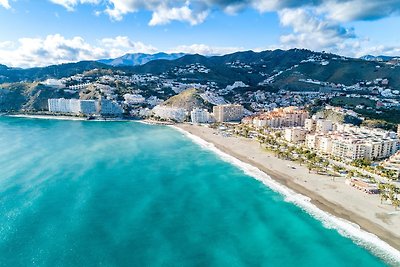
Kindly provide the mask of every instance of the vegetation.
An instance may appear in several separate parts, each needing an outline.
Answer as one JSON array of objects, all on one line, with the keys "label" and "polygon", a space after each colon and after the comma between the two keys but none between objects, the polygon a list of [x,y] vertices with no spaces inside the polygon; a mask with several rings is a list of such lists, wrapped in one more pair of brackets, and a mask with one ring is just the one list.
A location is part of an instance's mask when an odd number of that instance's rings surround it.
[{"label": "vegetation", "polygon": [[376,101],[366,98],[361,97],[359,98],[352,97],[338,96],[339,97],[332,98],[330,102],[332,105],[337,106],[352,108],[354,108],[359,105],[364,105],[362,106],[374,108],[376,107]]}]

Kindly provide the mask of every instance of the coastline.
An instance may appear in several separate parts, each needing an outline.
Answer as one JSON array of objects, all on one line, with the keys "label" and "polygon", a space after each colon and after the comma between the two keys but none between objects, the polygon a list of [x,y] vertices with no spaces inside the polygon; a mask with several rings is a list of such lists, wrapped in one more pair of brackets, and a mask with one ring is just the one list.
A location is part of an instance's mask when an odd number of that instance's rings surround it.
[{"label": "coastline", "polygon": [[132,120],[117,118],[108,118],[106,119],[102,118],[98,118],[90,120],[88,118],[82,117],[67,116],[49,115],[38,115],[18,114],[11,115],[9,114],[5,114],[1,116],[3,116],[7,117],[22,118],[34,119],[55,120],[76,121],[90,121],[99,122],[97,121],[104,122],[109,122],[130,121]]},{"label": "coastline", "polygon": [[224,159],[240,167],[249,175],[264,183],[273,190],[284,196],[287,201],[292,202],[313,216],[322,221],[326,227],[336,229],[343,235],[352,239],[358,244],[369,249],[378,256],[386,260],[391,264],[400,264],[400,216],[400,212],[395,212],[393,208],[388,205],[380,204],[379,196],[368,195],[345,184],[342,176],[333,181],[331,177],[315,174],[309,174],[306,167],[293,162],[279,159],[272,154],[262,150],[256,141],[238,137],[225,137],[218,135],[216,130],[202,126],[186,124],[179,124],[172,127],[182,132],[197,143],[212,150]]}]

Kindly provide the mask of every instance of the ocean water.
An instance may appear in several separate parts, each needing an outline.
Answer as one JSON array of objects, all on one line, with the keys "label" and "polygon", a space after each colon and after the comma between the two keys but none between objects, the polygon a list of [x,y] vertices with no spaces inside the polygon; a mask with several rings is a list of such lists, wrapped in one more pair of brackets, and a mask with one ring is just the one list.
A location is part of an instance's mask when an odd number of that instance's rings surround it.
[{"label": "ocean water", "polygon": [[263,184],[232,164],[223,160],[215,153],[193,142],[181,133],[169,127],[146,125],[134,122],[104,122],[58,121],[0,117],[0,266],[325,266],[386,266],[385,260],[340,234],[337,230],[326,228],[323,223]]}]

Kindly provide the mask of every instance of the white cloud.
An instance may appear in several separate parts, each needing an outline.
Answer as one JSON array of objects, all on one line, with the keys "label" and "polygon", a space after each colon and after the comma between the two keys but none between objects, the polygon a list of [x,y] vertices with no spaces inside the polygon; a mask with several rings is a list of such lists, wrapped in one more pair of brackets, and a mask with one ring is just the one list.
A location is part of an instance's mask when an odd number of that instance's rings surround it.
[{"label": "white cloud", "polygon": [[103,58],[108,58],[117,57],[127,53],[143,52],[147,53],[157,51],[154,47],[146,45],[140,42],[132,42],[126,37],[106,38],[99,41],[97,45],[93,45],[86,42],[83,38],[78,36],[69,39],[58,34],[50,35],[44,38],[20,38],[17,44],[10,45],[10,42],[2,42],[0,48],[0,53],[1,63],[13,67],[28,67],[45,66],[53,64],[59,64],[69,62],[74,62],[84,60],[95,60]]},{"label": "white cloud", "polygon": [[8,0],[0,0],[0,6],[4,7],[6,9],[10,9],[11,7]]},{"label": "white cloud", "polygon": [[101,46],[108,52],[108,57],[112,58],[120,56],[127,53],[148,53],[150,54],[155,53],[159,50],[151,45],[147,45],[141,42],[137,42],[131,41],[128,37],[124,36],[118,36],[114,38],[105,38],[100,41]]},{"label": "white cloud", "polygon": [[[62,5],[64,7],[68,10],[71,11],[73,11],[76,5],[77,6],[79,4],[98,4],[102,1],[100,0],[49,0],[52,2],[56,4]],[[1,1],[3,0],[0,0]]]},{"label": "white cloud", "polygon": [[161,25],[167,24],[174,20],[178,21],[182,21],[190,23],[192,25],[196,25],[201,23],[205,20],[208,15],[208,11],[203,11],[194,13],[189,7],[187,3],[185,6],[179,7],[168,8],[167,6],[163,5],[158,8],[155,12],[153,12],[151,21],[149,23],[150,26]]},{"label": "white cloud", "polygon": [[[228,13],[233,14],[245,9],[246,8],[252,8],[262,12],[278,12],[284,9],[311,8],[323,13],[332,20],[340,21],[367,20],[372,20],[400,14],[400,0],[291,0],[49,0],[52,2],[63,6],[69,10],[73,10],[78,4],[98,4],[105,8],[105,13],[115,20],[121,20],[124,15],[142,10],[147,10],[153,13],[152,24],[156,25],[158,20],[162,24],[174,20],[184,21],[193,24],[201,23],[205,18],[207,13],[213,9],[220,9]],[[0,0],[0,5],[8,6],[8,0]]]},{"label": "white cloud", "polygon": [[181,52],[189,54],[214,55],[220,55],[227,54],[239,51],[244,50],[243,48],[239,47],[216,47],[210,46],[203,44],[193,44],[191,45],[181,45],[169,50],[168,52],[173,53],[177,53]]},{"label": "white cloud", "polygon": [[321,5],[316,8],[321,12],[326,13],[329,19],[342,22],[346,22],[358,20],[375,20],[394,15],[400,15],[400,0],[367,0],[369,1],[361,0],[334,1],[330,1],[326,1]]},{"label": "white cloud", "polygon": [[348,29],[341,26],[336,22],[325,19],[318,18],[317,14],[313,13],[313,11],[302,9],[285,9],[279,12],[278,12],[281,24],[286,27],[290,27],[293,32],[289,34],[281,36],[280,40],[283,46],[307,48],[314,50],[327,50],[331,52],[337,52],[340,45],[349,40],[354,40],[356,36],[353,29]]}]

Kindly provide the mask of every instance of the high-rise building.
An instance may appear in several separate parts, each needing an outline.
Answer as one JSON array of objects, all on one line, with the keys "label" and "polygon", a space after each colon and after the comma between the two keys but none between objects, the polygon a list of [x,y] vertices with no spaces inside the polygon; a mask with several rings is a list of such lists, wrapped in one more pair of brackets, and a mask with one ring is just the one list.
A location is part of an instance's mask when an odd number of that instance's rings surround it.
[{"label": "high-rise building", "polygon": [[306,137],[306,146],[311,149],[315,149],[322,152],[331,154],[346,160],[353,160],[363,158],[371,160],[387,158],[397,152],[399,140],[395,133],[378,129],[369,129],[361,127],[350,126],[346,127],[341,127],[344,125],[339,125],[337,127],[340,131],[324,133],[323,132],[319,132],[312,134],[308,134]]},{"label": "high-rise building", "polygon": [[238,104],[228,104],[224,105],[213,106],[213,111],[214,117],[217,122],[239,121],[243,118],[244,110],[243,106]]},{"label": "high-rise building", "polygon": [[205,109],[196,108],[191,111],[191,119],[192,123],[206,123],[210,122],[211,118],[210,113]]},{"label": "high-rise building", "polygon": [[80,100],[80,113],[84,114],[85,115],[93,115],[97,113],[98,109],[98,102],[94,100]]},{"label": "high-rise building", "polygon": [[306,137],[307,130],[303,128],[299,127],[295,127],[293,128],[289,128],[285,129],[285,136],[284,134],[285,139],[289,142],[294,143],[304,142]]},{"label": "high-rise building", "polygon": [[106,99],[102,99],[100,102],[100,114],[104,116],[119,116],[123,113],[123,109],[122,108],[117,102]]},{"label": "high-rise building", "polygon": [[[247,123],[252,122],[254,126],[258,127],[262,127],[267,126],[272,128],[295,127],[301,127],[305,125],[306,120],[308,116],[308,112],[297,107],[288,107],[284,108],[277,108],[272,111],[255,116],[244,119]],[[312,124],[308,127],[313,128]],[[251,118],[252,120],[248,119]]]}]

